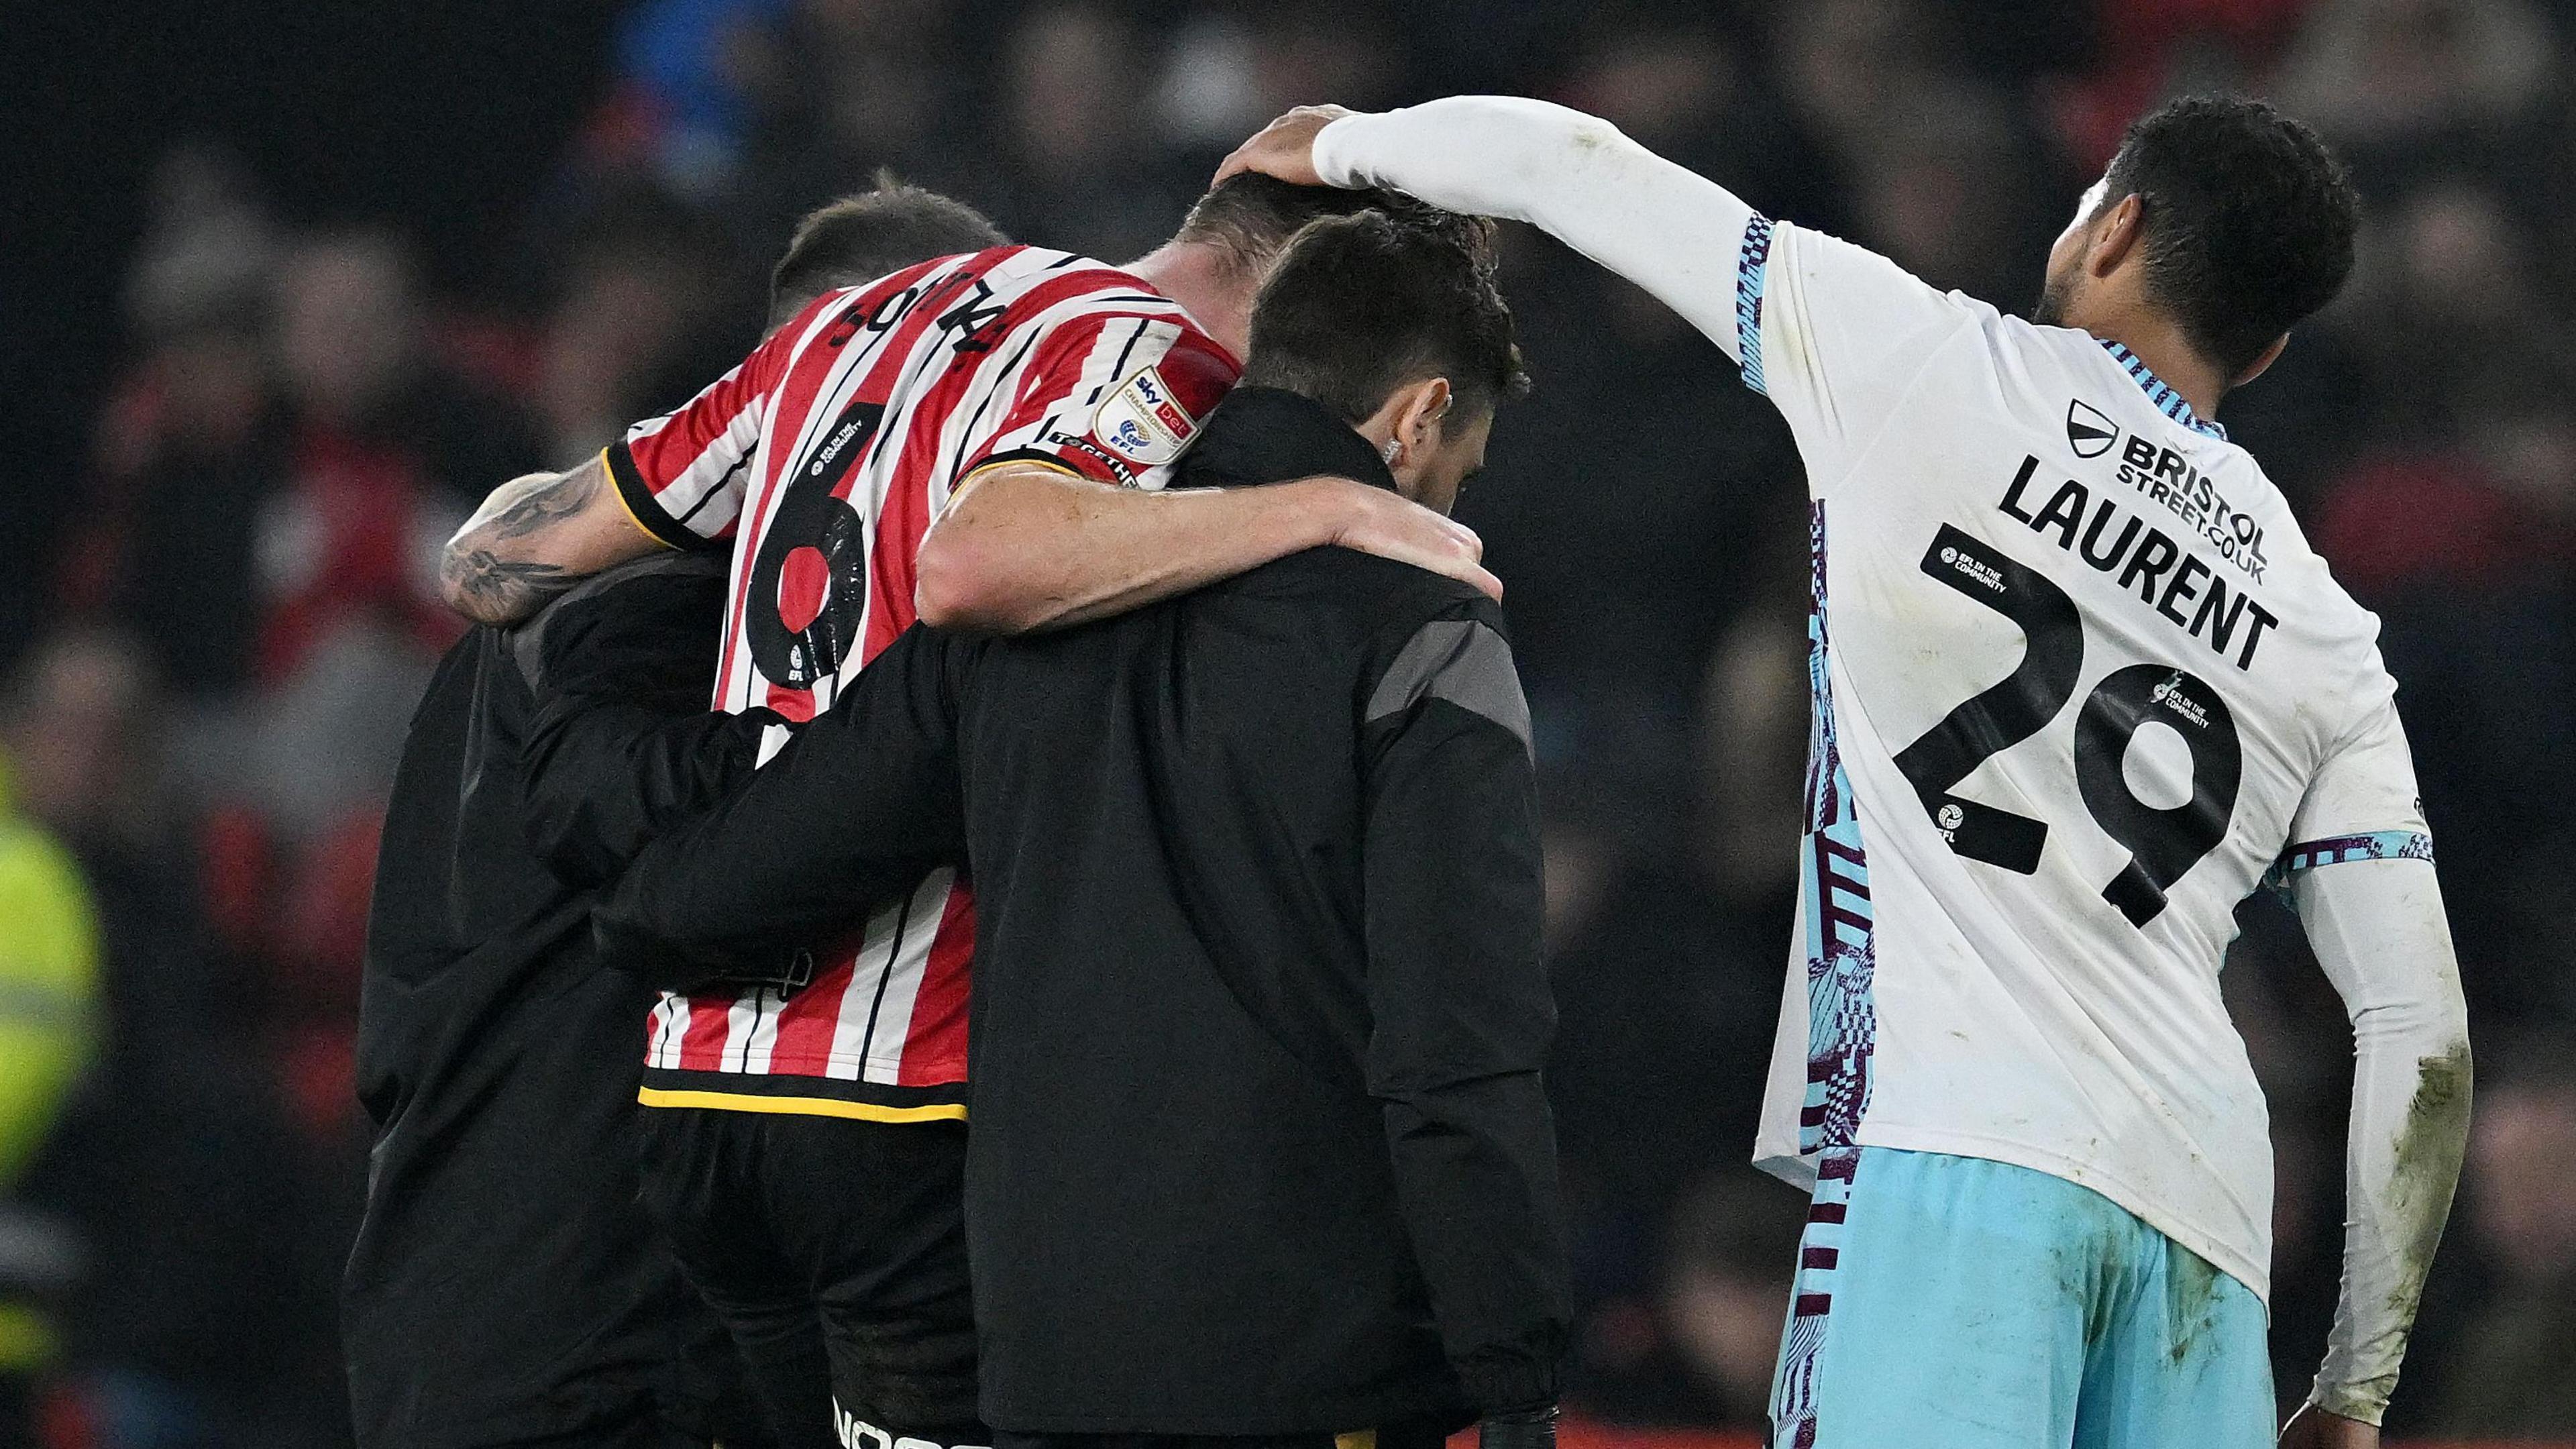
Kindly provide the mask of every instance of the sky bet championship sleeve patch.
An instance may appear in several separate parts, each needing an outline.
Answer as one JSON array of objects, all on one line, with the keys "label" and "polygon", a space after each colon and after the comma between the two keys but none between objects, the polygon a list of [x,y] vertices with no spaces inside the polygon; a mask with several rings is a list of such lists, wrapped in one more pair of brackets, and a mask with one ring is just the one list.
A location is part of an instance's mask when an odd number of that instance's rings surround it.
[{"label": "sky bet championship sleeve patch", "polygon": [[1157,366],[1149,366],[1130,377],[1099,406],[1092,421],[1091,438],[1134,468],[1154,468],[1170,463],[1179,456],[1199,428],[1196,420],[1181,406]]}]

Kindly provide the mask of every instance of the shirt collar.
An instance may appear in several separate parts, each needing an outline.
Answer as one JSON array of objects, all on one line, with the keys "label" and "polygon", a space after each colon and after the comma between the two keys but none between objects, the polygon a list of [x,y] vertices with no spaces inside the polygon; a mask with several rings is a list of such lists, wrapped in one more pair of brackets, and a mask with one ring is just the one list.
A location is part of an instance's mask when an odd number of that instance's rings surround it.
[{"label": "shirt collar", "polygon": [[2207,436],[2226,441],[2229,437],[2223,426],[2214,421],[2200,418],[2182,396],[2159,378],[2140,357],[2122,344],[2111,339],[2096,339],[2108,353],[2127,370],[2152,403],[2168,416]]},{"label": "shirt collar", "polygon": [[1181,481],[1190,486],[1249,486],[1286,481],[1320,474],[1341,476],[1395,492],[1395,482],[1384,460],[1350,424],[1320,403],[1294,392],[1262,386],[1237,386],[1210,415],[1197,440],[1180,465]]}]

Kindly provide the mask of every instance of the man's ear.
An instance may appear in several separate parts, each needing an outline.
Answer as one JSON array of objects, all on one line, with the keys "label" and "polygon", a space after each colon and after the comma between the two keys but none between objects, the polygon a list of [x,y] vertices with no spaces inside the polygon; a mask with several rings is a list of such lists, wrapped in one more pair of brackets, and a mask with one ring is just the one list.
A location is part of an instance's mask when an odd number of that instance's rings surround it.
[{"label": "man's ear", "polygon": [[2107,277],[2125,261],[2143,238],[2147,216],[2142,197],[2133,192],[2110,204],[2093,224],[2094,234],[2087,247],[2084,262],[2087,272],[2097,279]]},{"label": "man's ear", "polygon": [[1450,409],[1454,396],[1446,377],[1435,377],[1400,388],[1395,400],[1397,405],[1391,434],[1402,446],[1405,456],[1431,450],[1438,446],[1440,425]]},{"label": "man's ear", "polygon": [[2243,371],[2230,384],[2231,388],[2240,387],[2256,379],[2275,363],[2285,350],[2289,335],[2286,331],[2281,335]]}]

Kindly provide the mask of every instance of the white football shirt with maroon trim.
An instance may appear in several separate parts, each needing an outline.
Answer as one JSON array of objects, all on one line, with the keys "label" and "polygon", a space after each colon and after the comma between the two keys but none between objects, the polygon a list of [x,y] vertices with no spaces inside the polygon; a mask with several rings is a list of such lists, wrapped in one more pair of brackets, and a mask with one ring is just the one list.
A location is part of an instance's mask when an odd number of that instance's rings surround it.
[{"label": "white football shirt with maroon trim", "polygon": [[2263,1295],[2268,1287],[2272,1168],[2265,1102],[2218,985],[2238,905],[2269,877],[2351,859],[2431,858],[2409,753],[2376,645],[2377,621],[2337,584],[2254,459],[2118,344],[2008,316],[1830,236],[1755,216],[1743,228],[1732,352],[1791,425],[1811,481],[1813,721],[1801,906],[1756,1158],[1799,1181],[1854,1145],[1936,1151],[2013,1162],[2093,1187]]},{"label": "white football shirt with maroon trim", "polygon": [[1646,150],[1600,119],[1521,97],[1451,97],[1393,113],[1340,117],[1314,137],[1313,163],[1328,183],[1388,185],[1449,209],[1528,221],[1647,290],[1717,342],[1788,420],[1811,487],[1813,732],[1800,865],[1803,889],[1758,1152],[1763,1165],[1814,1186],[1775,1414],[1784,1440],[1814,1429],[1813,1368],[1865,1147],[1920,1149],[2015,1163],[2092,1187],[2261,1293],[2266,1288],[2272,1172],[2263,1098],[2218,992],[2236,907],[2257,885],[2286,883],[2358,1036],[2344,1291],[2316,1402],[2374,1423],[2387,1400],[2450,1192],[2423,1179],[2455,1141],[2467,1046],[2453,950],[2375,620],[2336,584],[2255,462],[2126,349],[1938,291],[1864,249],[1761,217],[1726,189]]}]

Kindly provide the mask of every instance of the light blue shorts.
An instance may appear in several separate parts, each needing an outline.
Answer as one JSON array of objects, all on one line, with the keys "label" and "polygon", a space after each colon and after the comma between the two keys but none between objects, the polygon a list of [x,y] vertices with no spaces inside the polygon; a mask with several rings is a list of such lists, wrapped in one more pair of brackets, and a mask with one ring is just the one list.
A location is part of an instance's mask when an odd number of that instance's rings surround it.
[{"label": "light blue shorts", "polygon": [[2098,1193],[2049,1174],[1989,1160],[1870,1147],[1826,1151],[1805,1237],[1771,1405],[1774,1449],[2270,1449],[2276,1427],[2265,1308],[2250,1289]]}]

